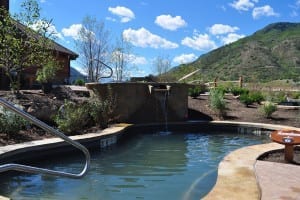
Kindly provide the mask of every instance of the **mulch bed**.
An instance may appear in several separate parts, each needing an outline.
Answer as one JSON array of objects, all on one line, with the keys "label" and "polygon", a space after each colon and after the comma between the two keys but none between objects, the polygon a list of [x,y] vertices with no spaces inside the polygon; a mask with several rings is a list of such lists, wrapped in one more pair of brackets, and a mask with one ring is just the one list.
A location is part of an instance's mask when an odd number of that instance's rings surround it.
[{"label": "mulch bed", "polygon": [[[271,118],[265,118],[259,111],[260,105],[255,104],[247,107],[240,102],[236,97],[229,95],[225,97],[226,103],[226,115],[221,119],[214,111],[210,109],[207,95],[201,95],[200,97],[194,98],[189,97],[188,101],[189,115],[189,120],[204,120],[208,121],[215,120],[223,120],[234,121],[251,122],[275,124],[278,124],[296,127],[300,127],[300,110],[294,109],[279,109],[273,114]],[[18,133],[10,134],[0,133],[0,146],[2,146],[19,143],[46,138],[53,137],[52,135],[34,126],[27,130],[23,130]],[[32,102],[33,98],[37,102],[52,102],[48,99],[56,99],[62,102],[64,98],[79,98],[70,91],[65,89],[56,90],[56,93],[44,94],[39,91],[31,91],[23,93],[24,100],[20,99],[18,100],[25,103]],[[269,161],[285,163],[283,150],[279,150],[277,151],[269,152],[265,154],[259,159]],[[0,97],[12,98],[9,91],[0,91]],[[295,150],[295,159],[296,163],[300,163],[300,150]],[[92,131],[96,131],[94,126]]]},{"label": "mulch bed", "polygon": [[276,150],[268,152],[267,152],[259,157],[258,160],[274,162],[281,163],[293,164],[300,165],[300,147],[295,147],[294,152],[294,162],[292,163],[288,163],[284,158],[284,149]]}]

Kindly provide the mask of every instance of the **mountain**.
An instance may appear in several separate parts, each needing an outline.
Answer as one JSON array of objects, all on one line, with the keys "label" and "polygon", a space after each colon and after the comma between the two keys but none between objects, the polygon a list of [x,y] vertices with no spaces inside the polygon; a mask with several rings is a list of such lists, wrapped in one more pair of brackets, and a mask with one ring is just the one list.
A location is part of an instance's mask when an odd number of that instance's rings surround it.
[{"label": "mountain", "polygon": [[168,75],[178,80],[182,77],[198,69],[199,69],[199,72],[184,80],[187,81],[195,80],[212,81],[217,77],[221,80],[238,80],[240,76],[243,76],[244,80],[250,82],[254,82],[258,81],[262,82],[280,79],[292,79],[296,81],[300,81],[300,23],[293,23],[282,22],[271,24],[249,36],[227,45],[221,47],[201,56],[195,61],[191,63],[178,66],[169,71]]},{"label": "mountain", "polygon": [[83,74],[76,69],[77,68],[71,67],[70,70],[70,83],[74,83],[76,80],[80,79],[85,81],[86,79],[86,75]]}]

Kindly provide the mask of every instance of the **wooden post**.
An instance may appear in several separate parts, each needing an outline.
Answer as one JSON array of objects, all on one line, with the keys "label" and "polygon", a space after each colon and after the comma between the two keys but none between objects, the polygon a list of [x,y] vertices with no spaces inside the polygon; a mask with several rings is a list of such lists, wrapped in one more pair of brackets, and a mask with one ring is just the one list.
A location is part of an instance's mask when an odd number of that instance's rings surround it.
[{"label": "wooden post", "polygon": [[214,80],[214,88],[218,87],[217,86],[217,78],[218,80],[217,76]]},{"label": "wooden post", "polygon": [[285,160],[290,163],[293,161],[294,153],[294,146],[292,145],[285,145],[284,154],[285,152]]},{"label": "wooden post", "polygon": [[242,88],[243,86],[243,78],[244,77],[240,76],[239,81],[239,87]]}]

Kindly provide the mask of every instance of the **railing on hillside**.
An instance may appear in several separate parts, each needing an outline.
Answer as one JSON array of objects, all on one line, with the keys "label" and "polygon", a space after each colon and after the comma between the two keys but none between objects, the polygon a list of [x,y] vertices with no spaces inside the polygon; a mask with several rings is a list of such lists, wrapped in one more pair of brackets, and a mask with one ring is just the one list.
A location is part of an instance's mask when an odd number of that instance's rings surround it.
[{"label": "railing on hillside", "polygon": [[62,139],[66,142],[77,148],[83,152],[85,156],[85,165],[82,171],[81,172],[77,174],[60,171],[53,170],[25,165],[18,164],[12,163],[0,165],[0,173],[3,172],[11,170],[31,173],[35,173],[47,175],[60,176],[72,178],[80,178],[84,176],[87,172],[90,166],[90,154],[88,150],[82,145],[78,142],[74,141],[62,133],[50,126],[32,116],[3,99],[1,97],[0,100],[0,105],[19,115],[25,119],[26,119],[37,126],[50,133],[61,138]]}]

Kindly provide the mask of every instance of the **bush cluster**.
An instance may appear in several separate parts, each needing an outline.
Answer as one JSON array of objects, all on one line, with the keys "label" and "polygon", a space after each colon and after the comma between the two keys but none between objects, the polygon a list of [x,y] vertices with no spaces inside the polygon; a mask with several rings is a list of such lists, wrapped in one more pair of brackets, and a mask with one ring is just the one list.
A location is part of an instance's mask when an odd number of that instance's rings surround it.
[{"label": "bush cluster", "polygon": [[88,104],[76,104],[73,102],[69,101],[65,101],[63,106],[60,108],[58,113],[55,117],[54,120],[57,125],[59,130],[67,134],[75,133],[79,130],[81,130],[88,125],[89,121],[89,109]]},{"label": "bush cluster", "polygon": [[64,105],[60,109],[58,113],[55,117],[54,120],[58,127],[58,129],[67,134],[73,134],[85,128],[96,125],[102,128],[107,128],[110,119],[114,108],[114,102],[110,99],[102,100],[95,96],[96,97],[91,97],[88,101],[80,104],[76,104],[70,101],[65,101]]},{"label": "bush cluster", "polygon": [[252,104],[255,103],[261,104],[260,103],[265,99],[262,93],[258,91],[253,91],[249,92],[246,92],[241,94],[239,98],[241,102],[247,106],[247,107]]},{"label": "bush cluster", "polygon": [[188,91],[188,95],[192,97],[193,98],[195,98],[199,96],[202,92],[201,88],[196,86],[196,87],[189,88]]},{"label": "bush cluster", "polygon": [[[21,130],[29,126],[29,122],[24,119],[15,113],[8,110],[3,107],[0,107],[0,132],[8,134],[18,133]],[[21,109],[22,109],[22,107],[18,105],[14,105],[17,107]]]},{"label": "bush cluster", "polygon": [[85,85],[85,81],[82,79],[78,79],[74,81],[74,84],[80,86],[84,86]]},{"label": "bush cluster", "polygon": [[235,96],[246,94],[250,93],[249,92],[249,90],[245,88],[235,87],[234,87],[230,89],[230,92]]},{"label": "bush cluster", "polygon": [[276,103],[281,103],[286,101],[286,92],[282,91],[277,91],[279,92],[273,92],[268,99],[273,102]]}]

